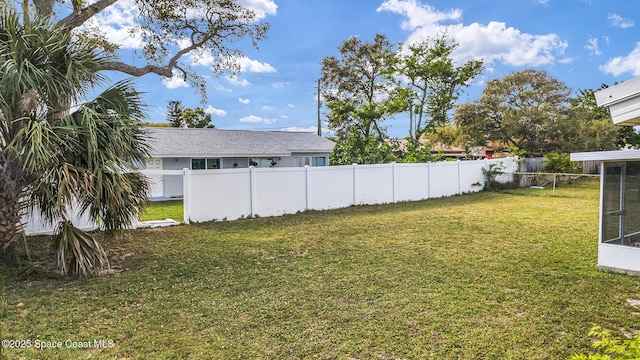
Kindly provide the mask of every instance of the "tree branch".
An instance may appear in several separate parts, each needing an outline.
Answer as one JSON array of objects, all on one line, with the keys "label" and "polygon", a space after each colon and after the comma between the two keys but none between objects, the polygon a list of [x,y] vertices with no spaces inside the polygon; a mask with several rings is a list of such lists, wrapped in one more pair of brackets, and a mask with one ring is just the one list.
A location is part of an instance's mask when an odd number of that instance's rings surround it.
[{"label": "tree branch", "polygon": [[107,62],[103,68],[103,70],[109,70],[118,71],[134,76],[139,77],[151,73],[167,77],[171,77],[173,76],[172,72],[173,66],[169,66],[163,67],[155,65],[149,65],[142,67],[137,67],[127,64],[123,62],[115,61],[110,61],[112,62]]},{"label": "tree branch", "polygon": [[82,9],[75,8],[79,2],[73,0],[74,11],[73,13],[62,19],[58,22],[58,25],[70,28],[75,28],[85,23],[89,19],[95,15],[116,2],[118,0],[99,0],[94,3]]}]

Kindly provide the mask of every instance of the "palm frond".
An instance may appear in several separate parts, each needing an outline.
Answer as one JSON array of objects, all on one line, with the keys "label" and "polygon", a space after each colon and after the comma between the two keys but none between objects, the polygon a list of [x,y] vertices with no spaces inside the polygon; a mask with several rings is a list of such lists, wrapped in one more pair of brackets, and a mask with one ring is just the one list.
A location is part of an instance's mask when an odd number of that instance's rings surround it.
[{"label": "palm frond", "polygon": [[75,227],[70,221],[63,221],[59,224],[54,241],[54,250],[56,258],[56,264],[64,275],[70,274],[86,276],[109,266],[108,260],[106,254],[100,245],[92,235]]}]

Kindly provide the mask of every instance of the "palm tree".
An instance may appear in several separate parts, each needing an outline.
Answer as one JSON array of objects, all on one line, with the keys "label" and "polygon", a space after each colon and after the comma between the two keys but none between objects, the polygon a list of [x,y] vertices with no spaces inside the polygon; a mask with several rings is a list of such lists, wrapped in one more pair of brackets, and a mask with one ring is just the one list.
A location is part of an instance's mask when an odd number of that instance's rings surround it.
[{"label": "palm tree", "polygon": [[86,101],[89,93],[106,84],[100,70],[107,59],[99,54],[87,43],[72,37],[67,29],[58,27],[43,19],[21,19],[15,12],[5,11],[0,16],[0,246],[3,253],[21,235],[23,214],[36,211],[51,224],[58,223],[54,244],[57,263],[62,273],[87,274],[108,265],[104,250],[93,236],[74,227],[68,213],[70,206],[87,212],[106,230],[114,230],[130,226],[147,197],[147,180],[142,174],[130,171],[148,155],[143,126],[143,106],[139,94],[130,81],[117,82],[91,101]]}]

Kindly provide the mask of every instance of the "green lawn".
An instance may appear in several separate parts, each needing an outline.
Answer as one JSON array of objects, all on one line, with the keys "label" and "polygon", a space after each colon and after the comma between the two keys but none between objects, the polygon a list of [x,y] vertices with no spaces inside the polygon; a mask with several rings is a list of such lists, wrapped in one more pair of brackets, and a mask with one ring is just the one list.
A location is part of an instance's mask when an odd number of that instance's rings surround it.
[{"label": "green lawn", "polygon": [[168,200],[166,201],[156,201],[148,202],[145,210],[140,214],[139,219],[140,221],[159,220],[172,219],[179,222],[183,222],[184,217],[183,200]]},{"label": "green lawn", "polygon": [[362,206],[333,211],[155,229],[138,229],[111,243],[113,261],[125,267],[121,273],[79,280],[17,279],[10,277],[5,281],[3,338],[54,341],[113,340],[113,348],[63,349],[3,349],[5,358],[178,359],[285,359],[290,358],[353,359],[563,359],[575,352],[589,352],[591,340],[586,335],[594,322],[617,333],[639,331],[640,311],[628,305],[627,299],[640,299],[640,278],[596,271],[598,188],[596,182],[580,182],[553,197],[544,190],[518,190],[494,193],[488,192],[427,201],[377,206]]}]

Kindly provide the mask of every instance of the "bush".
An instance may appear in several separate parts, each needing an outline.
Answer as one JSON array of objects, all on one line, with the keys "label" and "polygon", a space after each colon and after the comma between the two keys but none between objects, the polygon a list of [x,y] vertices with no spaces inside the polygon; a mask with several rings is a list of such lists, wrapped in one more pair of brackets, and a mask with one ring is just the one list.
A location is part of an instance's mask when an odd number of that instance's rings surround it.
[{"label": "bush", "polygon": [[552,173],[577,173],[579,168],[578,169],[578,164],[571,161],[569,156],[560,154],[556,152],[551,152],[544,155],[545,161],[544,165],[543,172]]},{"label": "bush", "polygon": [[588,334],[590,336],[598,338],[592,342],[592,347],[598,351],[594,354],[576,354],[570,357],[569,360],[607,360],[611,359],[630,360],[635,360],[640,359],[640,335],[636,335],[632,339],[622,340],[612,337],[610,331],[606,330],[602,330],[600,326],[594,325]]},{"label": "bush", "polygon": [[502,162],[495,164],[490,164],[488,169],[483,168],[482,170],[485,177],[485,183],[484,190],[496,190],[500,189],[500,183],[496,180],[498,176],[504,173],[504,166]]}]

